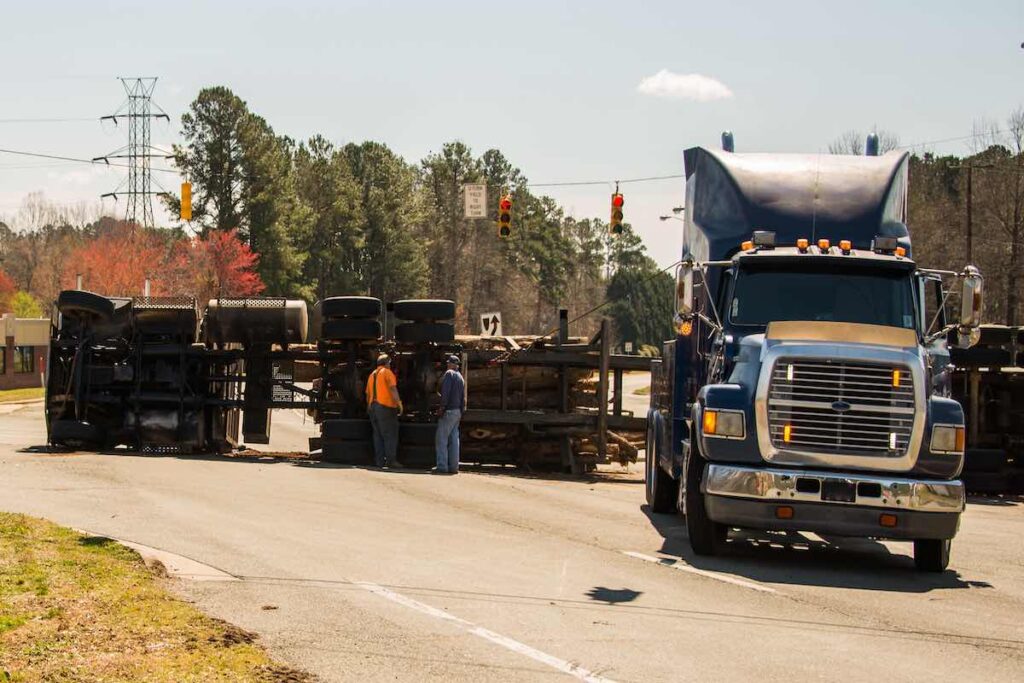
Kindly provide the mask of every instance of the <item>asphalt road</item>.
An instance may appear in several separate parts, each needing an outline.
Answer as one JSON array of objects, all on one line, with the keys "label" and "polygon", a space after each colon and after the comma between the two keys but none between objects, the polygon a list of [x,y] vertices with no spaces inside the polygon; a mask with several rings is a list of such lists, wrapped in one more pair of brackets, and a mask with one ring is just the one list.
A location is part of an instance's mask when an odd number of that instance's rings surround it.
[{"label": "asphalt road", "polygon": [[[800,536],[734,533],[723,558],[699,559],[689,554],[683,527],[675,517],[647,514],[639,467],[625,474],[612,467],[587,481],[470,471],[455,477],[344,468],[293,460],[79,454],[51,455],[30,448],[44,441],[40,406],[0,409],[0,508],[43,516],[62,524],[162,549],[225,571],[237,581],[173,581],[174,588],[210,613],[257,632],[274,656],[329,680],[567,680],[668,681],[711,680],[1023,680],[1024,664],[1024,505],[1020,500],[971,502],[955,543],[950,571],[936,576],[915,573],[906,545]],[[297,438],[304,433],[299,414],[279,421]]]}]

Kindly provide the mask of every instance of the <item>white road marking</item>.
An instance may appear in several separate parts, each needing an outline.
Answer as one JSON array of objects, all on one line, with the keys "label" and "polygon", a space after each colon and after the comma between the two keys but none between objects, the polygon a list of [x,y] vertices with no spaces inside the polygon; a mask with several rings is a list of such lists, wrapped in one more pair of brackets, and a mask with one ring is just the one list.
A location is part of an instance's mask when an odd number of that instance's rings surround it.
[{"label": "white road marking", "polygon": [[598,675],[573,663],[548,654],[513,639],[477,625],[471,622],[373,583],[367,582],[355,582],[356,585],[381,597],[428,615],[448,622],[472,634],[570,675],[580,680],[595,683],[613,683],[612,680]]},{"label": "white road marking", "polygon": [[656,557],[632,551],[622,551],[625,555],[653,563],[702,576],[719,581],[766,593],[778,593],[775,589],[761,584],[727,575],[705,570],[690,566],[682,560]]}]

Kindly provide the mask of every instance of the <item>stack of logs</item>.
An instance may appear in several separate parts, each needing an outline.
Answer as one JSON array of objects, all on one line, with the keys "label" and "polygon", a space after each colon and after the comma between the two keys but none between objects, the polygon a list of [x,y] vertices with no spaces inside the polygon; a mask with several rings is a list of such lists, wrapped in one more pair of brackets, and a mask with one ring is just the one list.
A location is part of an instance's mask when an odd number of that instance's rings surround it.
[{"label": "stack of logs", "polygon": [[[510,456],[508,461],[530,466],[560,466],[561,462],[561,445],[559,439],[534,434],[528,435],[520,434],[517,427],[510,425],[475,425],[464,427],[464,448],[468,455],[475,454],[490,463],[501,459],[500,453],[506,453]],[[559,413],[560,369],[548,366],[508,365],[506,369],[506,410]],[[473,363],[473,351],[506,350],[510,338],[491,338],[461,335],[458,339],[468,353],[470,360],[467,376],[467,406],[471,409],[497,410],[501,408],[501,367],[496,364]],[[568,413],[596,414],[598,407],[598,372],[583,368],[568,368]],[[646,434],[639,432],[608,432],[608,460],[624,463],[636,461],[637,449],[643,449]],[[596,459],[598,452],[596,432],[572,435],[571,446],[575,455]],[[514,337],[511,341],[521,347],[535,342],[536,337]],[[527,447],[511,448],[510,440],[527,441]],[[516,450],[524,457],[514,458]],[[584,340],[574,339],[570,343],[577,343]]]}]

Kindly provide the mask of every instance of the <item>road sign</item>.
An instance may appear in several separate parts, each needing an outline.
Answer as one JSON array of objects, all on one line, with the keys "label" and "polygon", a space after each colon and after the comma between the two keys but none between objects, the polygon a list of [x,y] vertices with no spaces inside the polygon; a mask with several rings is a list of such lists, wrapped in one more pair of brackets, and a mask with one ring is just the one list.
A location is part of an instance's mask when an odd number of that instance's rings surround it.
[{"label": "road sign", "polygon": [[466,218],[487,218],[487,189],[486,184],[467,184],[463,185],[464,195],[464,213]]},{"label": "road sign", "polygon": [[633,351],[633,342],[629,341],[625,341],[627,342],[624,342],[624,352],[627,354],[631,354]]},{"label": "road sign", "polygon": [[481,314],[481,336],[487,337],[494,336],[503,336],[501,316],[500,311]]}]

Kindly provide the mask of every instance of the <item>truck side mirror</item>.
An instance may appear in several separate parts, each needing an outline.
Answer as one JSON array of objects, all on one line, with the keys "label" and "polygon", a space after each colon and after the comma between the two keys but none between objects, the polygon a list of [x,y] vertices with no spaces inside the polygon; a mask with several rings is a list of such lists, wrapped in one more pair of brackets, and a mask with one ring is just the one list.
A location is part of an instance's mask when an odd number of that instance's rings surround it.
[{"label": "truck side mirror", "polygon": [[694,265],[691,261],[686,261],[681,264],[677,270],[677,277],[675,297],[675,307],[677,314],[684,317],[692,314],[694,309]]},{"label": "truck side mirror", "polygon": [[983,277],[976,267],[967,265],[961,275],[961,305],[958,323],[964,332],[980,327],[983,304]]}]

